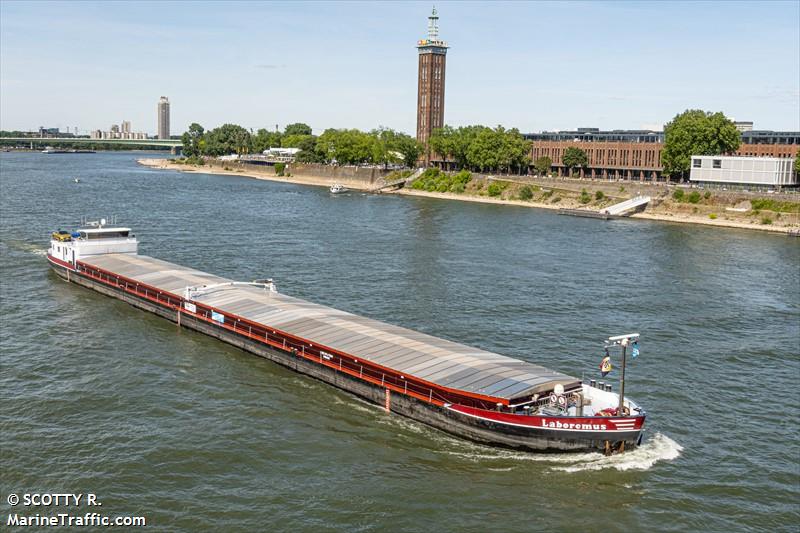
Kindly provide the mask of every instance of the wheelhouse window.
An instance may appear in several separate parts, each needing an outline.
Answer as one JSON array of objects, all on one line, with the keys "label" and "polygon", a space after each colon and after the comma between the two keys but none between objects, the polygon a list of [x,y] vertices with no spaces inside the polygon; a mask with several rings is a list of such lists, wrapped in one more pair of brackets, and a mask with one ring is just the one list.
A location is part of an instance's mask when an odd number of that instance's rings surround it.
[{"label": "wheelhouse window", "polygon": [[693,168],[701,168],[701,159],[693,159]]},{"label": "wheelhouse window", "polygon": [[722,161],[719,159],[714,159],[713,161],[712,159],[712,164],[713,168],[717,169],[721,169],[721,165]]},{"label": "wheelhouse window", "polygon": [[130,235],[128,230],[123,230],[121,231],[114,231],[92,232],[87,232],[82,234],[83,237],[89,240],[105,239],[120,238],[126,238]]}]

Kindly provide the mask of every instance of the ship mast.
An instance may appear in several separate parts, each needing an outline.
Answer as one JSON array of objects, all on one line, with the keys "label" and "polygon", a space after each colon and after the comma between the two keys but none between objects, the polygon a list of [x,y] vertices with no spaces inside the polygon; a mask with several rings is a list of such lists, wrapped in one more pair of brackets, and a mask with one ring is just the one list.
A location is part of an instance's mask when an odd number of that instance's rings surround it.
[{"label": "ship mast", "polygon": [[607,339],[606,344],[612,346],[622,346],[622,363],[620,379],[619,403],[618,405],[617,416],[623,416],[625,381],[625,377],[627,358],[627,348],[630,343],[638,341],[640,334],[636,333],[611,337]]}]

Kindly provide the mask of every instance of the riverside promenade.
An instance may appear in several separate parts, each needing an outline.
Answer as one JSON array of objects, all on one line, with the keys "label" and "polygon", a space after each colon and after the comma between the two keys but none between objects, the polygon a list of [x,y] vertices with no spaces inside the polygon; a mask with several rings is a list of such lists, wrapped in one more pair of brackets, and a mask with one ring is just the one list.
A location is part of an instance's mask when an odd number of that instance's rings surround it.
[{"label": "riverside promenade", "polygon": [[[566,209],[584,209],[598,211],[615,203],[640,195],[652,196],[653,200],[644,212],[632,214],[629,218],[698,225],[754,230],[773,233],[796,234],[800,231],[800,195],[795,193],[769,194],[769,198],[781,203],[795,204],[792,212],[773,212],[750,209],[750,200],[768,196],[756,193],[728,191],[710,191],[710,198],[696,204],[673,200],[675,190],[684,190],[688,193],[693,190],[662,182],[616,181],[569,178],[545,178],[511,175],[474,175],[471,184],[464,193],[435,192],[406,188],[383,193],[554,210]],[[203,165],[187,165],[168,159],[138,159],[139,164],[150,167],[178,171],[249,177],[255,179],[324,187],[340,183],[352,190],[368,192],[382,184],[391,171],[380,168],[320,165],[291,165],[286,167],[286,175],[278,176],[272,166],[250,165],[227,161],[211,161]],[[509,184],[500,196],[488,196],[483,185],[493,181],[500,181]],[[527,185],[535,192],[530,200],[519,198],[519,190]],[[585,189],[590,198],[589,202],[582,201],[582,193]],[[602,192],[602,199],[597,199],[598,191]]]}]

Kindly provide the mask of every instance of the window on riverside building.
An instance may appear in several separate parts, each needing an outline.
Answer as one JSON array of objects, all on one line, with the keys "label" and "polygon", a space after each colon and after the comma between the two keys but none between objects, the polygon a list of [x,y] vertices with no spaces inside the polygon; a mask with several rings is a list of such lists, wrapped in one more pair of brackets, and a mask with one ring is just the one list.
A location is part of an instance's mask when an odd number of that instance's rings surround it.
[{"label": "window on riverside building", "polygon": [[713,161],[712,159],[712,164],[713,168],[717,169],[721,169],[721,163],[722,161],[718,159],[714,159]]},{"label": "window on riverside building", "polygon": [[699,159],[693,159],[693,168],[701,168],[701,160]]}]

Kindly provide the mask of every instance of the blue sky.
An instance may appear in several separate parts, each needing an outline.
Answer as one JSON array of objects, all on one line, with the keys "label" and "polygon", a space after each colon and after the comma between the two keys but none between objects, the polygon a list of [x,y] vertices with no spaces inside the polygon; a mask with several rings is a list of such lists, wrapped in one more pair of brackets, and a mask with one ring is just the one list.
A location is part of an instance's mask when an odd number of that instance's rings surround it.
[{"label": "blue sky", "polygon": [[[21,2],[0,0],[0,129],[27,129],[48,126],[108,129],[111,124],[131,119],[134,131],[156,131],[156,101],[164,94],[172,101],[172,132],[179,133],[195,120],[208,128],[230,121],[250,128],[271,127],[297,121],[309,122],[317,134],[327,127],[371,128],[382,125],[413,133],[415,127],[417,39],[424,37],[432,2],[193,3],[145,2]],[[441,35],[448,43],[445,119],[448,124],[501,124],[528,132],[591,126],[603,128],[657,128],[685,108],[717,109],[738,120],[751,120],[761,129],[800,130],[800,1],[777,2],[438,2]]]}]

